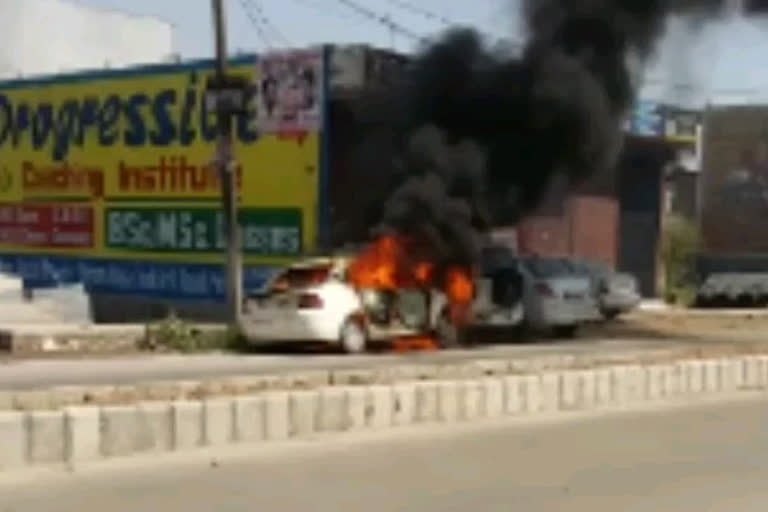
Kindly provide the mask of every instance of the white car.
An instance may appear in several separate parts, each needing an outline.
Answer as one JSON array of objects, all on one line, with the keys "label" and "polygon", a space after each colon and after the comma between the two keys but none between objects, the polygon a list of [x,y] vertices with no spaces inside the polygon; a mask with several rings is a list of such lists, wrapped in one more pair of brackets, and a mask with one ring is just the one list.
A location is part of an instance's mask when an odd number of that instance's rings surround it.
[{"label": "white car", "polygon": [[[383,341],[400,337],[424,335],[434,336],[442,347],[461,346],[463,332],[450,321],[447,296],[439,290],[405,289],[390,293],[382,290],[366,289],[358,290],[347,281],[346,271],[351,261],[349,257],[308,259],[290,266],[272,279],[264,294],[250,295],[246,301],[243,317],[243,333],[251,344],[270,344],[276,342],[307,341],[332,344],[349,353],[364,352],[369,341]],[[498,308],[489,298],[491,286],[487,279],[482,279],[476,283],[475,299],[470,310],[470,325],[476,317],[493,325],[522,322],[522,307]]]},{"label": "white car", "polygon": [[277,342],[300,341],[323,342],[336,345],[347,353],[359,353],[365,350],[369,340],[384,340],[407,336],[436,333],[443,344],[455,344],[457,340],[456,330],[447,317],[447,300],[444,294],[436,290],[408,289],[393,293],[377,290],[358,290],[347,281],[346,271],[351,259],[343,257],[310,259],[291,265],[273,279],[264,294],[248,296],[243,316],[243,333],[252,344],[265,344]]}]

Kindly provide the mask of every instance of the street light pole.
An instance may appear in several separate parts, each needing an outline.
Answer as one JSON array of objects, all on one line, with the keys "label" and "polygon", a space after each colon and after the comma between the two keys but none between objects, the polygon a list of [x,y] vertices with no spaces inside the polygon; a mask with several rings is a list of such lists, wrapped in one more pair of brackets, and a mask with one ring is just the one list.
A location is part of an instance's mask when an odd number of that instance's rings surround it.
[{"label": "street light pole", "polygon": [[[226,249],[228,317],[232,327],[239,328],[240,324],[243,299],[243,274],[237,199],[236,193],[237,183],[232,147],[232,112],[224,107],[224,100],[220,95],[216,107],[218,126],[218,133],[216,163],[218,167],[221,189],[221,198]],[[223,0],[211,0],[216,54],[216,79],[221,85],[227,79],[227,57],[225,20]]]}]

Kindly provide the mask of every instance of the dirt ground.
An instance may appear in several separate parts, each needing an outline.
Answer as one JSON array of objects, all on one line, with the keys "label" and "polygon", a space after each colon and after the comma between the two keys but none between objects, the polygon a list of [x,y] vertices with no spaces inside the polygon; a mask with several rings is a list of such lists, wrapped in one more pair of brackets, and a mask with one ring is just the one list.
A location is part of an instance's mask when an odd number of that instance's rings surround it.
[{"label": "dirt ground", "polygon": [[768,340],[768,310],[688,311],[670,311],[638,311],[608,322],[587,326],[583,329],[581,337],[607,337],[643,339],[694,339],[718,341],[739,340]]}]

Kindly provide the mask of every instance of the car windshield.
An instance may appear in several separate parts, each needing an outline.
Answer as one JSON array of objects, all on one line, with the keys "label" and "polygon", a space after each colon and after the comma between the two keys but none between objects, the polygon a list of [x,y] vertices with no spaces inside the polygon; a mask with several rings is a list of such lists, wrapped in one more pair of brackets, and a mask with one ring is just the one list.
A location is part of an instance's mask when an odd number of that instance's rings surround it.
[{"label": "car windshield", "polygon": [[301,267],[293,267],[286,270],[276,279],[272,287],[272,291],[285,291],[293,289],[300,289],[319,284],[327,280],[331,270],[331,264],[321,265]]},{"label": "car windshield", "polygon": [[549,258],[527,258],[525,261],[525,265],[534,276],[538,278],[545,278],[568,274],[573,272],[569,267],[565,260]]},{"label": "car windshield", "polygon": [[518,259],[514,252],[505,247],[489,247],[482,250],[482,266],[484,270],[491,271],[503,268],[513,268],[517,267]]},{"label": "car windshield", "polygon": [[584,262],[585,268],[589,269],[589,271],[598,276],[607,276],[613,273],[612,269],[608,266],[600,262],[589,261],[591,262]]},{"label": "car windshield", "polygon": [[582,275],[593,275],[598,273],[596,268],[589,262],[581,260],[572,260],[568,262],[568,263],[573,272]]}]

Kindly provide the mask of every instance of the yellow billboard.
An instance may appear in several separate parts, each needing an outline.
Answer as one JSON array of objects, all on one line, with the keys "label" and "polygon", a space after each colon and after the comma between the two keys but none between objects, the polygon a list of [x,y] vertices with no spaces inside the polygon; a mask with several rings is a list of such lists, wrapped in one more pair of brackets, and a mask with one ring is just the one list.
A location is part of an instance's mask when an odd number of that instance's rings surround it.
[{"label": "yellow billboard", "polygon": [[[223,261],[219,182],[213,163],[216,135],[215,117],[203,102],[206,79],[212,72],[210,61],[0,83],[0,256],[20,256],[176,264],[219,264]],[[320,173],[320,131],[259,133],[255,113],[237,118],[234,124],[234,152],[238,177],[240,218],[246,265],[275,265],[314,247],[317,234]],[[255,56],[236,60],[231,71],[259,82],[259,67]]]}]

